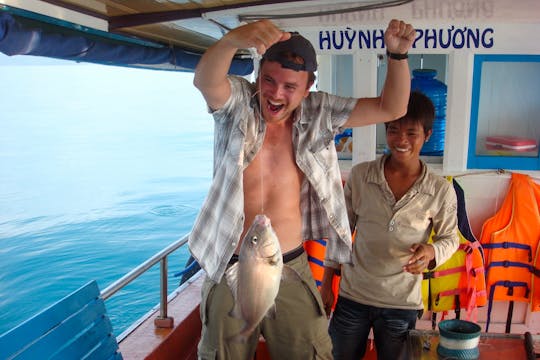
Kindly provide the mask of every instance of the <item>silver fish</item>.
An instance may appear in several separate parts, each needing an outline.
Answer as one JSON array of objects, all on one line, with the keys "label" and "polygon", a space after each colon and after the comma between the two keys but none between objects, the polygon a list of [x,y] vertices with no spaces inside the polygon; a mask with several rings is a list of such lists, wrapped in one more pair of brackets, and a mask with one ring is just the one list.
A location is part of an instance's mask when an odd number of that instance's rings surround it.
[{"label": "silver fish", "polygon": [[300,280],[300,276],[291,268],[283,264],[282,254],[278,238],[271,225],[270,219],[264,215],[257,215],[243,239],[239,254],[238,261],[228,269],[225,275],[228,284],[231,289],[235,302],[231,315],[244,320],[245,324],[240,333],[228,340],[245,342],[259,324],[265,315],[275,319],[275,299],[278,293],[282,276],[286,273],[288,278]]}]

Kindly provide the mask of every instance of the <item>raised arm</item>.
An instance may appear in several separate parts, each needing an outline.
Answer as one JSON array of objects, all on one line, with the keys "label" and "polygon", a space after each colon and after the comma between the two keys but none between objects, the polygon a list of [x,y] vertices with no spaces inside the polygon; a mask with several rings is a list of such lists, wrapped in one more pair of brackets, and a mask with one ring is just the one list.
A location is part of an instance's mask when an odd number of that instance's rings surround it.
[{"label": "raised arm", "polygon": [[[407,59],[399,60],[388,57],[388,64],[386,77],[383,89],[380,96],[373,98],[363,98],[359,99],[354,109],[345,125],[347,127],[355,127],[394,120],[402,116],[406,113],[410,90],[410,73]],[[385,32],[385,43],[387,51],[394,54],[406,54],[412,45],[415,37],[415,30],[411,25],[401,21],[393,19],[390,22]]]},{"label": "raised arm", "polygon": [[267,48],[279,41],[289,39],[290,33],[284,32],[279,29],[269,20],[263,20],[241,26],[229,32],[207,50],[200,60],[195,70],[194,84],[201,92],[209,107],[213,109],[218,109],[222,107],[228,99],[230,95],[230,85],[227,79],[227,75],[233,58],[238,49],[256,48],[259,54],[264,54]]}]

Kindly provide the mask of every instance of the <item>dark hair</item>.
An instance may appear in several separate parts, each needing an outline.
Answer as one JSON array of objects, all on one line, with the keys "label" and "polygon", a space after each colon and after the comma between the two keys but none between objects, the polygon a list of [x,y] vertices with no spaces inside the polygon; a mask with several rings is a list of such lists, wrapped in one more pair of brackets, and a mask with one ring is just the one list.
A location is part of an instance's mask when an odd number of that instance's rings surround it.
[{"label": "dark hair", "polygon": [[[425,135],[431,130],[432,130],[434,117],[435,117],[435,109],[433,104],[429,97],[418,91],[412,91],[410,95],[407,109],[407,113],[402,117],[393,121],[398,122],[402,122],[400,121],[409,122],[420,123],[424,130]],[[390,122],[385,123],[385,128],[387,129]]]},{"label": "dark hair", "polygon": [[[304,59],[300,56],[292,52],[285,52],[280,54],[280,56],[289,60],[290,62],[295,63],[300,65],[304,64]],[[308,71],[308,85],[314,83],[316,79],[316,74],[312,71]],[[261,68],[265,61],[274,61],[263,57],[260,61],[259,69],[260,68]]]}]

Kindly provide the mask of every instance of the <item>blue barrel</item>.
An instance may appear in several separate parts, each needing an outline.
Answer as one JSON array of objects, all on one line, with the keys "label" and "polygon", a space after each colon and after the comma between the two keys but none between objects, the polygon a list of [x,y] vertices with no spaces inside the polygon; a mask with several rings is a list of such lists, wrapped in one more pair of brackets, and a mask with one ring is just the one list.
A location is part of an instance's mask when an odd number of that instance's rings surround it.
[{"label": "blue barrel", "polygon": [[442,156],[444,151],[446,114],[447,98],[447,85],[436,79],[437,71],[433,69],[415,69],[413,72],[413,77],[411,81],[411,90],[419,91],[429,97],[433,103],[435,108],[435,118],[433,124],[433,132],[428,142],[423,145],[420,154],[431,156]]}]

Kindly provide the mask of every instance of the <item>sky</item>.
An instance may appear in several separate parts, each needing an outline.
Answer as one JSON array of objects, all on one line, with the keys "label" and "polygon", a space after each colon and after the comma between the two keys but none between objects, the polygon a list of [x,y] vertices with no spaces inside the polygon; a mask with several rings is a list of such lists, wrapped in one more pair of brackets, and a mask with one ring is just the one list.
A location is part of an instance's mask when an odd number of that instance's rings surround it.
[{"label": "sky", "polygon": [[22,55],[8,56],[0,52],[0,66],[4,66],[7,65],[11,66],[16,65],[20,66],[31,65],[76,65],[76,63],[72,61],[62,60],[44,57]]}]

